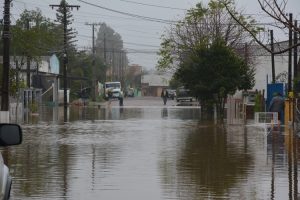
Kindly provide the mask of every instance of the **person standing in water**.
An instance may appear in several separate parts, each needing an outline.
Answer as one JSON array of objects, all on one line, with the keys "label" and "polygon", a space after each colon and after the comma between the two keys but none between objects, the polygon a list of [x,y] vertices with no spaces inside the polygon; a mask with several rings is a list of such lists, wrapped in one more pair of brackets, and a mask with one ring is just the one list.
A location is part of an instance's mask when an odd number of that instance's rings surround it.
[{"label": "person standing in water", "polygon": [[277,112],[278,114],[278,120],[281,120],[282,118],[283,113],[284,109],[284,99],[281,94],[282,93],[275,93],[270,103],[269,108],[269,112]]},{"label": "person standing in water", "polygon": [[164,105],[166,105],[168,96],[168,91],[165,89],[163,89],[161,95],[161,96],[163,100]]}]

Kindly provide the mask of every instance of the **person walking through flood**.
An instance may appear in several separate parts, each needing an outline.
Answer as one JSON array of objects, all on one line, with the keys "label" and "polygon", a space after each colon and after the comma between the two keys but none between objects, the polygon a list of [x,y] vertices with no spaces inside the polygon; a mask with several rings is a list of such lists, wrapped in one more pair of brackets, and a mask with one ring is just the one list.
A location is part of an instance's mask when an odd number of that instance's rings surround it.
[{"label": "person walking through flood", "polygon": [[281,94],[281,93],[277,92],[279,93],[275,93],[270,103],[269,108],[269,112],[277,112],[278,114],[278,119],[279,121],[282,117],[284,109],[284,99]]},{"label": "person walking through flood", "polygon": [[118,99],[119,99],[119,106],[123,106],[123,97],[124,99],[123,93],[124,92],[120,91]]},{"label": "person walking through flood", "polygon": [[168,91],[165,89],[163,89],[161,95],[161,96],[163,99],[164,105],[166,105],[168,96]]}]

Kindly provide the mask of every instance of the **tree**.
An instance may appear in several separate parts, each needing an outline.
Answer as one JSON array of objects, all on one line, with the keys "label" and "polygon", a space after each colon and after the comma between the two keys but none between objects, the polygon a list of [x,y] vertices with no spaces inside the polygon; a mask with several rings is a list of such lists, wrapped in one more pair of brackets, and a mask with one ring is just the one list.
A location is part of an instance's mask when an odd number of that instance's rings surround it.
[{"label": "tree", "polygon": [[[243,30],[240,26],[229,14],[226,10],[224,5],[219,1],[211,0],[206,8],[200,3],[194,8],[190,9],[184,19],[180,21],[174,26],[172,26],[169,32],[162,36],[161,48],[159,53],[160,57],[157,67],[160,70],[171,70],[175,72],[175,79],[182,83],[186,87],[197,97],[201,100],[203,107],[216,103],[219,114],[223,117],[225,100],[228,95],[236,92],[236,90],[251,89],[254,84],[254,70],[251,66],[252,61],[247,49],[246,43],[251,44],[253,40],[248,33]],[[250,17],[245,17],[239,13],[239,19],[243,21],[244,25],[257,34],[260,29],[255,26],[255,21]],[[234,2],[230,0],[230,6],[234,11]]]},{"label": "tree", "polygon": [[[71,95],[71,100],[78,98],[78,94],[77,93],[83,88],[87,87],[91,87],[93,78],[94,78],[93,69],[94,56],[90,53],[84,52],[77,52],[76,54],[72,54],[71,57],[69,65],[72,66],[70,70],[70,75],[68,75],[74,78],[71,80],[70,88],[72,92]],[[96,56],[95,59],[95,64],[97,68],[95,72],[94,71],[96,80],[104,80],[105,78],[105,66],[102,59],[98,56]]]},{"label": "tree", "polygon": [[195,53],[190,55],[185,61],[181,63],[179,67],[175,73],[175,77],[194,93],[203,104],[210,102],[216,103],[219,116],[224,117],[224,112],[225,100],[229,94],[233,94],[238,90],[247,90],[252,88],[255,82],[254,77],[254,69],[251,67],[229,47],[225,44],[227,43],[221,39],[213,42],[209,47],[205,46],[201,46],[195,50]]},{"label": "tree", "polygon": [[[20,15],[20,19],[16,20],[16,25],[12,27],[11,53],[16,59],[17,55],[21,60],[20,65],[21,69],[24,64],[24,57],[29,56],[33,60],[39,62],[41,56],[49,55],[51,51],[55,51],[56,45],[56,37],[57,39],[55,25],[47,18],[42,15],[41,11],[37,9],[38,10],[26,10]],[[32,24],[32,26],[29,25]]]},{"label": "tree", "polygon": [[105,78],[108,80],[120,80],[124,86],[125,79],[124,81],[125,72],[125,69],[128,64],[128,59],[125,51],[123,48],[123,41],[121,35],[116,32],[110,27],[104,23],[100,26],[100,27],[97,34],[96,44],[95,46],[96,50],[96,54],[101,57],[104,61],[107,68],[108,73],[108,77]]},{"label": "tree", "polygon": [[[64,34],[66,34],[66,48],[68,53],[76,51],[75,44],[73,44],[77,41],[73,39],[75,38],[77,33],[74,28],[73,28],[70,26],[74,20],[72,18],[73,16],[71,10],[72,12],[72,7],[69,7],[67,2],[65,1],[67,0],[61,0],[60,5],[57,10],[56,16],[56,20],[55,21],[59,23],[58,28],[60,35],[61,36],[57,38],[58,40],[56,41],[60,44],[61,50],[64,50]],[[66,32],[67,33],[64,33],[64,24],[65,22],[67,27]],[[66,9],[66,23],[65,21],[64,18],[64,9]]]},{"label": "tree", "polygon": [[[263,11],[272,19],[276,22],[276,26],[280,29],[287,29],[297,33],[300,34],[300,27],[296,27],[293,21],[290,21],[289,17],[287,16],[286,15],[286,8],[288,1],[289,0],[286,0],[280,1],[280,3],[276,0],[257,0],[262,10]],[[257,32],[256,32],[245,25],[245,21],[241,21],[237,14],[230,6],[230,1],[226,0],[221,0],[222,3],[225,7],[228,12],[235,21],[242,26],[244,30],[251,34],[255,41],[267,51],[272,54],[280,54],[285,52],[297,46],[300,46],[300,41],[297,43],[287,47],[281,46],[278,48],[274,50],[272,50],[270,46],[267,45],[257,37]]]},{"label": "tree", "polygon": [[[218,1],[212,0],[208,3],[208,7],[203,6],[201,3],[197,4],[195,8],[189,9],[184,19],[180,21],[175,25],[171,27],[169,32],[162,36],[162,41],[159,53],[160,57],[157,67],[160,70],[176,70],[180,63],[200,46],[212,44],[216,38],[222,38],[227,45],[235,49],[241,55],[245,55],[238,50],[244,48],[244,43],[251,43],[252,41],[250,36],[247,32],[243,31],[239,25],[227,12],[223,4]],[[259,31],[254,25],[255,21],[250,17],[245,18],[243,15],[239,15],[239,19],[244,22],[247,27],[252,30],[257,32]],[[233,10],[234,5],[231,1],[230,5]],[[248,23],[246,22],[246,18],[251,21]],[[249,58],[246,59],[250,62]]]},{"label": "tree", "polygon": [[[271,28],[276,27],[283,31],[288,29],[289,35],[289,42],[284,42],[276,43],[276,47],[273,43],[273,39],[271,39],[271,45],[266,44],[263,40],[260,40],[261,37],[257,37],[257,35],[253,33],[253,31],[245,26],[237,17],[235,12],[228,6],[228,0],[222,0],[222,2],[233,19],[242,26],[244,30],[251,34],[255,41],[263,48],[271,54],[273,61],[276,54],[281,54],[285,52],[289,51],[289,56],[288,83],[288,91],[292,90],[292,50],[293,48],[295,53],[294,60],[294,81],[299,80],[299,76],[297,73],[300,69],[300,59],[298,60],[296,51],[298,53],[297,47],[300,46],[300,42],[298,39],[293,42],[292,39],[293,31],[295,39],[300,33],[300,29],[297,25],[297,22],[294,23],[292,19],[292,14],[290,13],[288,17],[286,14],[286,7],[288,3],[288,0],[279,1],[275,0],[257,0],[263,12],[264,12],[274,21],[276,25]],[[272,81],[274,82],[276,81],[275,76],[275,67],[272,63]],[[271,34],[272,34],[271,38],[273,38],[273,29]]]},{"label": "tree", "polygon": [[12,55],[13,63],[15,64],[14,73],[10,74],[14,77],[11,78],[17,82],[15,83],[11,80],[10,85],[15,87],[11,88],[11,95],[15,95],[15,94],[22,85],[20,81],[24,81],[24,77],[20,77],[19,73],[21,69],[25,69],[24,65],[26,60],[35,61],[33,62],[39,63],[42,56],[49,55],[52,50],[55,49],[55,41],[56,37],[55,32],[55,25],[48,18],[44,17],[39,9],[35,10],[26,10],[21,14],[19,19],[16,21],[16,25],[12,26],[11,30],[12,34],[10,53]]}]

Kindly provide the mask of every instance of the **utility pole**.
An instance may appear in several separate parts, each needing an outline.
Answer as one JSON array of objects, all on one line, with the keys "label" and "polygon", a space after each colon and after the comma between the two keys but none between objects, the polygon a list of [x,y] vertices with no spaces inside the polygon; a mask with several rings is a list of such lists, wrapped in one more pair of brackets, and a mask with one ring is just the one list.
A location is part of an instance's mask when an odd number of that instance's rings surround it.
[{"label": "utility pole", "polygon": [[95,54],[95,35],[94,37],[95,26],[100,26],[103,24],[101,23],[95,23],[89,24],[91,23],[86,23],[86,25],[88,25],[92,26],[92,45],[93,61],[93,72],[92,89],[92,98],[94,102],[96,99],[97,94],[97,90],[95,89],[97,89],[96,84],[97,86],[96,71],[96,66],[95,59],[96,61]]},{"label": "utility pole", "polygon": [[[296,45],[294,48],[294,80],[298,78],[297,75],[298,77],[298,70],[297,65],[298,59],[297,61],[298,55],[298,48]],[[297,31],[294,31],[294,44],[295,46],[298,42],[298,35]],[[297,20],[295,20],[294,23],[295,28],[297,28],[298,24],[297,25]]]},{"label": "utility pole", "polygon": [[111,81],[116,81],[116,75],[115,77],[116,72],[115,67],[115,50],[113,45],[112,52],[112,56],[111,69],[111,73],[112,71],[111,76]]},{"label": "utility pole", "polygon": [[[30,70],[31,72],[30,63],[30,58],[28,50],[26,53],[28,55],[26,56],[27,62],[27,71],[26,69],[27,77],[27,86],[29,89],[31,85],[30,84]],[[30,22],[28,18],[26,21],[26,30],[29,31],[30,27]]]},{"label": "utility pole", "polygon": [[10,52],[9,54],[10,46],[10,4],[11,0],[5,0],[4,5],[4,12],[3,25],[4,23],[2,36],[3,40],[3,68],[2,87],[1,110],[4,111],[9,111],[9,77],[10,57]]},{"label": "utility pole", "polygon": [[273,30],[270,30],[270,34],[271,46],[271,52],[272,50],[271,57],[272,73],[272,83],[275,83],[275,62],[274,55],[275,57],[274,52],[274,41]]},{"label": "utility pole", "polygon": [[105,69],[105,82],[107,79],[107,63],[106,48],[106,34],[104,30],[104,36],[103,41],[104,39],[103,43],[104,41],[104,55]]},{"label": "utility pole", "polygon": [[[289,32],[289,46],[290,50],[289,48],[288,59],[288,92],[291,92],[292,90],[292,79],[291,81],[292,75],[292,48],[291,50],[292,42],[293,42],[292,39],[292,34],[293,36],[292,31],[290,27]],[[293,22],[293,15],[291,12],[289,15],[289,23],[292,24]]]},{"label": "utility pole", "polygon": [[63,70],[64,88],[64,120],[66,123],[67,119],[67,65],[68,61],[67,46],[67,8],[71,8],[71,9],[75,8],[79,9],[80,6],[76,5],[68,5],[66,1],[65,2],[64,4],[56,5],[50,5],[51,8],[52,6],[52,10],[55,7],[62,8],[63,10],[63,17],[64,35],[64,54],[63,58],[64,58],[63,66]]}]

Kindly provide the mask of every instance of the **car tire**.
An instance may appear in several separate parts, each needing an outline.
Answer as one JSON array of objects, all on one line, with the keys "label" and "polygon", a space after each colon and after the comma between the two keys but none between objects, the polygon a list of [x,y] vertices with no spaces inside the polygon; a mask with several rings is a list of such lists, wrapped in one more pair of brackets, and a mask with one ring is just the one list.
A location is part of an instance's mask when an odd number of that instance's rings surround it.
[{"label": "car tire", "polygon": [[5,194],[3,199],[5,200],[9,200],[10,199],[10,195],[12,184],[12,179],[9,175],[7,182],[6,189],[5,190]]}]

